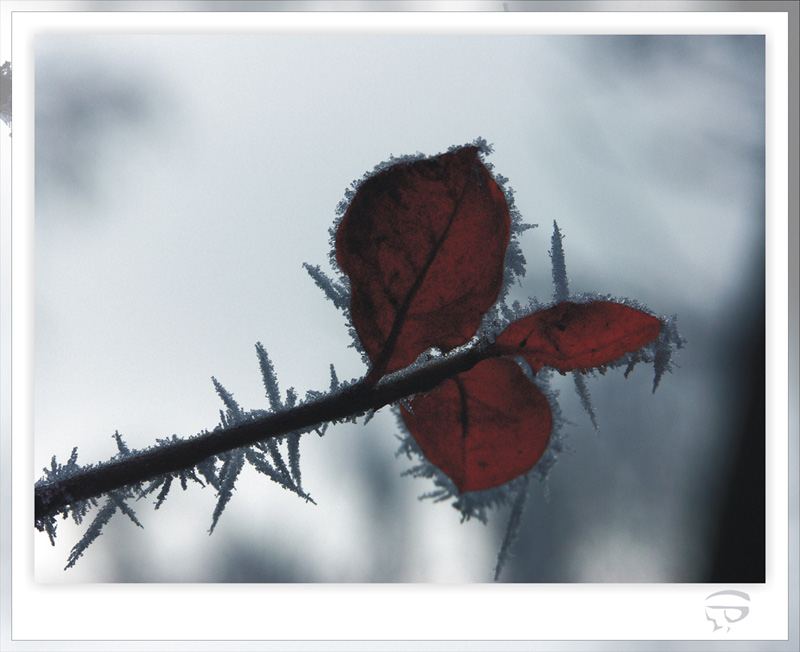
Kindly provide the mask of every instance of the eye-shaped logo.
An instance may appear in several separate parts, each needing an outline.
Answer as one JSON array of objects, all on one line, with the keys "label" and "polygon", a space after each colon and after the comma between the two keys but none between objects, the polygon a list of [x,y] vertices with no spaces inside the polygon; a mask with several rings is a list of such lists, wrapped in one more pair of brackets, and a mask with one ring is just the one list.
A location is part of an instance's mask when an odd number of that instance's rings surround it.
[{"label": "eye-shaped logo", "polygon": [[731,625],[744,619],[749,614],[749,607],[746,603],[750,601],[749,594],[739,591],[731,590],[724,590],[712,594],[707,597],[705,610],[707,619],[714,624],[714,631],[725,628],[726,633],[730,631]]}]

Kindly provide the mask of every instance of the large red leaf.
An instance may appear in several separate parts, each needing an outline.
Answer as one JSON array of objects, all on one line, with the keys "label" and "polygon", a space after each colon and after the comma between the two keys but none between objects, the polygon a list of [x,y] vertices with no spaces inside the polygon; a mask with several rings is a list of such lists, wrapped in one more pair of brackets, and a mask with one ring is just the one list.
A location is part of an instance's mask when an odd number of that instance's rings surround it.
[{"label": "large red leaf", "polygon": [[505,255],[510,233],[510,216],[505,196],[479,158],[477,147],[470,146],[439,156],[391,166],[363,182],[351,202],[339,226],[336,237],[337,262],[351,280],[351,319],[367,354],[373,364],[372,380],[410,365],[423,351],[435,346],[446,352],[471,340],[487,310],[495,303],[501,289]]},{"label": "large red leaf", "polygon": [[496,340],[495,347],[500,354],[524,357],[536,373],[544,364],[562,372],[578,369],[583,370],[607,364],[650,343],[659,336],[661,325],[660,320],[640,310],[616,303],[596,301],[582,304],[563,302],[549,309],[538,312],[510,324]]},{"label": "large red leaf", "polygon": [[429,461],[439,468],[452,479],[460,492],[481,490],[501,485],[530,470],[541,457],[546,449],[551,435],[552,415],[547,399],[527,377],[516,363],[507,359],[495,358],[482,361],[470,370],[445,381],[439,388],[426,395],[419,395],[409,402],[413,413],[403,408],[403,419]]}]

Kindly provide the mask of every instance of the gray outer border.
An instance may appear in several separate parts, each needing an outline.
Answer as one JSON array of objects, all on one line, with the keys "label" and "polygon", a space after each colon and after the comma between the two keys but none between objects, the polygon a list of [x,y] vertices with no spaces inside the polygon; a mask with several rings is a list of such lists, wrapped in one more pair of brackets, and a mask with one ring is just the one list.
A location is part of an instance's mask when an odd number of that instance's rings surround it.
[{"label": "gray outer border", "polygon": [[[0,648],[9,652],[25,650],[204,650],[272,650],[297,651],[426,650],[463,652],[485,650],[550,650],[557,651],[609,650],[620,651],[715,650],[733,652],[754,650],[790,652],[800,650],[800,489],[800,389],[798,385],[800,366],[800,185],[796,182],[800,175],[799,121],[800,105],[800,51],[798,47],[800,7],[799,1],[705,1],[683,2],[656,0],[594,2],[586,1],[487,0],[479,2],[448,3],[447,9],[491,11],[631,11],[784,12],[788,14],[789,32],[789,125],[789,198],[789,340],[788,345],[789,367],[789,639],[784,641],[400,641],[15,641],[11,639],[11,553],[11,480],[10,465],[11,443],[11,354],[10,239],[4,236],[2,247],[0,321],[0,425],[2,432],[0,439],[0,510],[2,517],[0,536]],[[435,11],[440,7],[436,1],[415,2],[350,0],[310,2],[294,1],[269,2],[232,0],[228,2],[213,0],[194,2],[188,0],[145,2],[95,0],[84,2],[64,1],[58,11],[110,10],[115,11],[255,11]],[[0,186],[2,190],[3,236],[10,235],[10,179],[4,175]],[[11,144],[5,136],[0,141],[0,156],[10,162]],[[37,10],[32,3],[24,11]],[[25,2],[14,3],[23,10]]]}]

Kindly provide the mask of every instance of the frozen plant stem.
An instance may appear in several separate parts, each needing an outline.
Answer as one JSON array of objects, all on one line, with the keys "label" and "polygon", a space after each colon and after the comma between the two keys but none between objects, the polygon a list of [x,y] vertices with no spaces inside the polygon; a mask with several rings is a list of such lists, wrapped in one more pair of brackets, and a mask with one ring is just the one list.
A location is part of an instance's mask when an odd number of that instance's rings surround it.
[{"label": "frozen plant stem", "polygon": [[376,386],[361,380],[355,384],[321,398],[241,423],[139,453],[122,459],[96,465],[87,470],[56,481],[37,484],[35,488],[35,521],[58,513],[71,503],[96,497],[113,490],[155,478],[164,474],[190,469],[206,459],[219,454],[315,425],[339,420],[376,410],[413,394],[428,392],[448,378],[470,369],[483,359],[499,354],[488,342],[478,342],[474,346],[420,368],[408,374],[388,379]]}]

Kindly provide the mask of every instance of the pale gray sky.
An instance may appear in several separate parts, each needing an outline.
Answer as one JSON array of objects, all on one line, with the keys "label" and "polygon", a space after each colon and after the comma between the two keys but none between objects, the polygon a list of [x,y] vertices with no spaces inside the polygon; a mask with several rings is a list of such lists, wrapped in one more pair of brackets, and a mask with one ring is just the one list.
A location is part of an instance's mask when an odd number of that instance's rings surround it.
[{"label": "pale gray sky", "polygon": [[[651,396],[652,371],[641,366],[625,381],[620,372],[589,381],[602,431],[596,435],[567,382],[561,397],[574,453],[563,455],[550,477],[548,502],[535,486],[507,581],[704,581],[710,560],[722,488],[751,392],[748,349],[763,319],[764,178],[764,39],[744,36],[569,37],[565,36],[38,36],[36,42],[36,468],[79,447],[81,462],[99,461],[113,455],[115,429],[137,448],[174,433],[185,436],[216,425],[220,406],[209,377],[214,374],[246,408],[266,406],[253,345],[261,340],[272,358],[283,389],[324,390],[332,362],[342,379],[360,377],[364,370],[340,315],[301,268],[304,261],[328,269],[329,229],[346,186],[392,154],[435,153],[482,136],[496,147],[490,160],[514,189],[523,220],[541,225],[521,237],[529,274],[511,297],[550,299],[549,242],[554,218],[562,229],[572,292],[591,291],[638,299],[660,314],[676,314],[688,345],[676,369]],[[209,489],[175,493],[157,513],[143,505],[138,512],[145,531],[118,517],[72,571],[60,571],[82,529],[62,522],[57,547],[36,536],[38,581],[489,581],[507,515],[497,512],[491,527],[461,523],[452,507],[415,500],[432,486],[399,475],[410,464],[394,457],[396,424],[388,410],[366,426],[339,426],[301,442],[304,484],[318,504],[308,505],[254,472],[246,473],[212,537],[207,535],[215,498]]]}]

